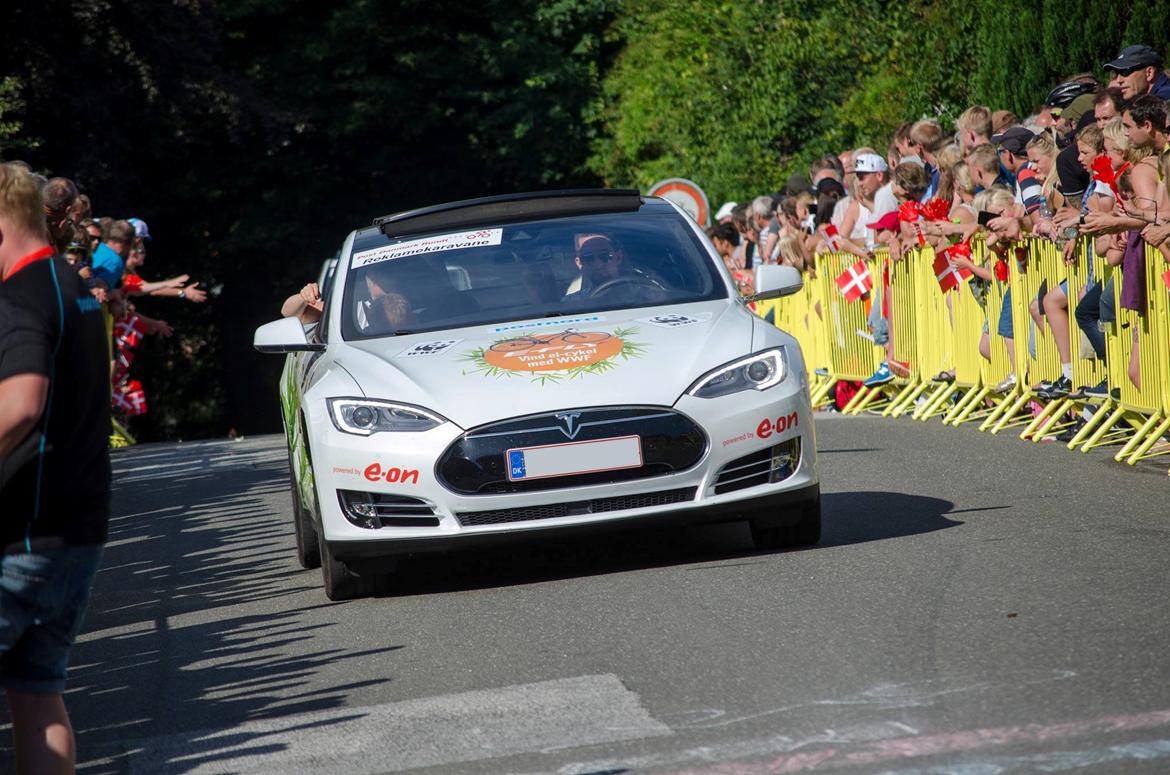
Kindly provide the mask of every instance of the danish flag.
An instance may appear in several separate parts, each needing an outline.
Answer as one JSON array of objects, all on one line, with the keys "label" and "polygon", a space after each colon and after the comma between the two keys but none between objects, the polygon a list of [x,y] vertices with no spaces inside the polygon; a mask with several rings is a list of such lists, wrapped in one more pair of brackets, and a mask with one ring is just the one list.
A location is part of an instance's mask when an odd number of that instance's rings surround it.
[{"label": "danish flag", "polygon": [[840,250],[839,235],[839,231],[837,227],[830,223],[825,226],[823,230],[829,245],[833,252],[837,252]]},{"label": "danish flag", "polygon": [[951,246],[939,252],[933,262],[933,266],[940,289],[943,293],[960,286],[962,282],[969,280],[973,274],[969,269],[959,269],[951,264],[951,258],[957,256],[970,256],[970,249],[969,244],[964,242]]},{"label": "danish flag", "polygon": [[846,267],[845,271],[837,277],[835,282],[848,302],[853,302],[870,292],[873,286],[873,281],[866,264],[864,260],[859,260],[854,265]]}]

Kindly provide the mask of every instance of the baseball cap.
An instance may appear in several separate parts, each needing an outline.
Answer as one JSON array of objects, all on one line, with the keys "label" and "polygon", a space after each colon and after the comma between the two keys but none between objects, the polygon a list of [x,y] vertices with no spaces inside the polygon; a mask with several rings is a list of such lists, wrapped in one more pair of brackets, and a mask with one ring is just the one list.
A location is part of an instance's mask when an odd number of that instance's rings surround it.
[{"label": "baseball cap", "polygon": [[1082,116],[1087,113],[1092,114],[1094,107],[1094,94],[1082,94],[1074,99],[1063,109],[1062,118],[1067,119],[1069,123],[1075,126],[1080,122]]},{"label": "baseball cap", "polygon": [[714,216],[716,221],[720,221],[724,218],[729,217],[733,214],[734,209],[739,205],[733,201],[730,201],[723,203]]},{"label": "baseball cap", "polygon": [[991,138],[994,143],[1007,150],[1017,157],[1026,157],[1026,146],[1035,136],[1031,131],[1024,127],[1016,126],[1007,129],[1003,132],[995,135]]},{"label": "baseball cap", "polygon": [[876,221],[866,224],[867,228],[875,230],[891,230],[896,231],[899,227],[899,215],[897,211],[892,211],[883,215]]},{"label": "baseball cap", "polygon": [[145,221],[138,218],[128,218],[127,221],[129,223],[134,227],[136,236],[148,240],[152,239],[149,232],[148,226]]},{"label": "baseball cap", "polygon": [[872,153],[864,153],[857,156],[854,161],[854,171],[859,173],[884,172],[888,172],[888,166],[885,160],[879,155]]},{"label": "baseball cap", "polygon": [[1103,68],[1121,71],[1150,66],[1159,66],[1162,61],[1161,55],[1148,45],[1137,44],[1123,48],[1116,59],[1104,64]]}]

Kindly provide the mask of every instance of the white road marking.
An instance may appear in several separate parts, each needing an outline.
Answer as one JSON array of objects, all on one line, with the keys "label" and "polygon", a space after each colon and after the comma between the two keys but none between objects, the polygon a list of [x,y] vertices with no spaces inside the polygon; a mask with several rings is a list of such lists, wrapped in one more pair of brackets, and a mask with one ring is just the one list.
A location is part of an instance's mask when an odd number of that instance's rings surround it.
[{"label": "white road marking", "polygon": [[348,775],[399,771],[520,754],[669,735],[671,729],[653,718],[615,675],[607,674],[577,677],[363,707],[341,708],[247,722],[228,728],[164,736],[140,741],[126,741],[128,770],[133,773],[279,773],[344,772]]}]

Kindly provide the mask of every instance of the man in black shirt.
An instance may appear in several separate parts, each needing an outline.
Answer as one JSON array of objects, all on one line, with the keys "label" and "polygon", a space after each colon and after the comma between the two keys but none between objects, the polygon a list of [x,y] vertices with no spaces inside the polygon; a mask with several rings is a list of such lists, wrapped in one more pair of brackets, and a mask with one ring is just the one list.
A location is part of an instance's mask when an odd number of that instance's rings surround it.
[{"label": "man in black shirt", "polygon": [[110,493],[108,348],[100,307],[72,268],[49,247],[40,190],[35,179],[20,167],[0,164],[0,516],[0,674],[11,706],[18,772],[27,773],[73,773],[75,758],[73,734],[62,696],[70,647],[78,632],[107,533]]}]

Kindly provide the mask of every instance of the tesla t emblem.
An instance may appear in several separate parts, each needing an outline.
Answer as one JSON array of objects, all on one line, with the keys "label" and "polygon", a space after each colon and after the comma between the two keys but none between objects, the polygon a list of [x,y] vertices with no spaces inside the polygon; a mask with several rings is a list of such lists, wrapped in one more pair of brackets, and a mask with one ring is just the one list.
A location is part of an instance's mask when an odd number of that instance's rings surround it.
[{"label": "tesla t emblem", "polygon": [[554,414],[555,418],[562,424],[561,432],[570,440],[574,439],[580,430],[579,419],[582,413],[578,412],[566,412]]}]

